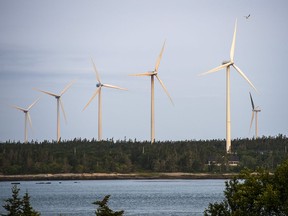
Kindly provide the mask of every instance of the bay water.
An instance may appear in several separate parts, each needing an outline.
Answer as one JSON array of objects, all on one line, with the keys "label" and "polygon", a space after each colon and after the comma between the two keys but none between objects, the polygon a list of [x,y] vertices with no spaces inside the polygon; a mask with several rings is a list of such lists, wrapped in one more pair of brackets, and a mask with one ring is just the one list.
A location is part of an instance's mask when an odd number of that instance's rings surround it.
[{"label": "bay water", "polygon": [[[225,188],[225,180],[218,180],[208,179],[206,180],[95,180],[73,181],[21,181],[17,182],[17,187],[21,189],[20,194],[22,197],[27,190],[31,198],[31,206],[44,216],[65,215],[95,215],[96,207],[98,206],[91,204],[97,200],[102,200],[107,195],[111,195],[108,205],[113,211],[125,210],[124,215],[131,216],[158,216],[162,215],[169,216],[184,216],[203,215],[204,210],[208,207],[209,203],[219,202],[223,200],[224,196],[223,192]],[[0,199],[1,201],[0,214],[6,212],[3,207],[4,199],[10,198],[12,193],[11,189],[16,182],[10,182],[0,182]]]}]

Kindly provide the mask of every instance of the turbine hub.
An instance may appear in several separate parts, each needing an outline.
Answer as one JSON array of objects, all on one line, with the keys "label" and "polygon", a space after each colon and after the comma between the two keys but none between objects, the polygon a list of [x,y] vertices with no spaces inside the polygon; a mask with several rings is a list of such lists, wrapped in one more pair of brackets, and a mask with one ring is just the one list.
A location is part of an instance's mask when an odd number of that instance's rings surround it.
[{"label": "turbine hub", "polygon": [[103,86],[103,84],[99,83],[97,83],[96,86],[97,88]]}]

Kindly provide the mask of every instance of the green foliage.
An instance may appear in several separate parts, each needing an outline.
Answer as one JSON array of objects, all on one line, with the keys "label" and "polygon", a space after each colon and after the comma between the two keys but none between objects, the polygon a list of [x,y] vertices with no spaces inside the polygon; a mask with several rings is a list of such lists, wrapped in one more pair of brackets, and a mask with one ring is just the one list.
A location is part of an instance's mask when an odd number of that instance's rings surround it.
[{"label": "green foliage", "polygon": [[30,203],[30,197],[27,192],[25,194],[22,199],[19,196],[19,192],[20,190],[15,184],[12,188],[12,197],[5,200],[6,203],[3,206],[4,210],[5,208],[8,213],[7,212],[7,216],[39,216],[40,214],[33,209]]},{"label": "green foliage", "polygon": [[236,177],[226,183],[226,187],[224,193],[225,196],[224,200],[220,203],[209,204],[208,209],[203,213],[207,216],[230,215],[228,216],[240,215],[255,216],[261,215],[265,216],[276,215],[288,215],[288,166],[288,160],[287,160],[277,168],[275,174],[270,174],[267,170],[261,169],[257,169],[255,173],[250,170],[244,170]]},{"label": "green foliage", "polygon": [[92,203],[99,206],[96,211],[96,213],[95,211],[96,216],[120,216],[124,215],[124,211],[123,210],[114,212],[114,211],[109,208],[108,203],[110,196],[111,195],[106,195],[103,199],[102,201],[97,201]]},{"label": "green foliage", "polygon": [[19,190],[15,184],[12,188],[12,197],[5,200],[6,203],[2,207],[8,211],[8,214],[6,215],[13,216],[20,216],[22,213],[22,201],[20,197],[19,199],[19,194],[20,188]]},{"label": "green foliage", "polygon": [[[232,147],[234,151],[240,159],[240,167],[232,167],[226,166],[228,160],[225,151],[225,140],[195,140],[155,142],[152,146],[150,142],[140,142],[135,140],[113,141],[115,140],[99,141],[82,139],[76,139],[69,141],[62,140],[60,144],[46,141],[41,143],[35,142],[28,144],[24,144],[12,142],[0,143],[0,174],[28,174],[51,173],[82,173],[105,172],[109,173],[114,172],[122,173],[139,172],[211,172],[215,173],[228,172],[237,172],[246,167],[254,170],[258,166],[274,172],[277,166],[288,157],[287,151],[288,143],[287,137],[280,135],[276,137],[264,137],[257,139],[237,139],[232,141]],[[210,160],[211,156],[217,160],[221,165],[217,165],[207,166],[207,162]]]}]

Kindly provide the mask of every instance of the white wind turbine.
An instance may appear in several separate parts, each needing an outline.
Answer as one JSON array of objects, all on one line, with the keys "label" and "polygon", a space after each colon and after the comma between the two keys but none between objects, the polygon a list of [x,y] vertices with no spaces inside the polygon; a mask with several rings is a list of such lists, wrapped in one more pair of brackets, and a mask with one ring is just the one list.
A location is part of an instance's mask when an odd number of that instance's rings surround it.
[{"label": "white wind turbine", "polygon": [[62,90],[60,94],[57,94],[50,92],[37,89],[34,90],[36,90],[51,96],[55,97],[57,101],[57,142],[61,141],[60,140],[60,109],[60,105],[65,119],[65,122],[67,122],[66,114],[65,113],[63,104],[61,98],[64,93],[68,90],[75,81],[76,80],[73,80]]},{"label": "white wind turbine", "polygon": [[154,108],[154,77],[156,77],[160,83],[165,92],[169,98],[172,104],[174,104],[173,103],[172,99],[167,90],[164,84],[158,75],[158,70],[162,56],[164,49],[165,45],[165,41],[163,45],[163,46],[156,62],[156,63],[155,67],[153,71],[149,71],[144,73],[137,74],[133,74],[130,76],[150,76],[151,78],[151,143],[154,143],[155,139],[155,120],[154,115],[155,117]]},{"label": "white wind turbine", "polygon": [[39,98],[31,104],[27,109],[17,106],[13,105],[12,107],[16,109],[24,112],[25,116],[24,131],[24,143],[26,144],[28,141],[28,136],[27,125],[27,121],[29,121],[30,126],[32,129],[32,123],[31,118],[29,112],[32,107],[38,102],[40,98]]},{"label": "white wind turbine", "polygon": [[254,118],[254,112],[255,114],[255,137],[257,140],[258,136],[258,112],[261,112],[261,110],[259,106],[255,107],[254,104],[251,93],[249,91],[250,97],[252,108],[252,114],[250,126],[250,132],[251,130]]},{"label": "white wind turbine", "polygon": [[99,94],[98,99],[98,141],[102,140],[102,99],[101,95],[102,87],[113,88],[113,89],[128,90],[125,88],[123,88],[116,86],[108,84],[103,84],[100,79],[100,76],[96,68],[96,66],[92,58],[91,59],[96,76],[96,81],[98,82],[96,85],[97,88],[92,96],[85,106],[82,111],[84,111],[95,97]]},{"label": "white wind turbine", "polygon": [[242,71],[234,63],[234,58],[235,42],[236,38],[237,22],[237,18],[235,24],[235,25],[233,38],[230,53],[230,59],[229,61],[225,61],[219,66],[204,73],[203,73],[199,75],[204,75],[216,72],[222,69],[226,69],[226,151],[227,153],[231,153],[231,128],[230,109],[230,66],[232,66],[252,87],[254,89],[257,91],[255,87],[252,83]]}]

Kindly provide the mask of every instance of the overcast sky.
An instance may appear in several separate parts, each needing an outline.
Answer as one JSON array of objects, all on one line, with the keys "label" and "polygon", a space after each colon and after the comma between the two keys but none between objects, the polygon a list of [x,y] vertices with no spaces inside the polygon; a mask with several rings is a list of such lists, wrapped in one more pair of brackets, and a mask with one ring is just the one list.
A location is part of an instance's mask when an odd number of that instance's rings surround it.
[{"label": "overcast sky", "polygon": [[[61,112],[61,139],[85,138],[89,139],[97,138],[98,105],[97,97],[83,113],[82,110],[96,89],[95,75],[90,59],[93,58],[101,77],[102,82],[126,88],[130,91],[107,89],[102,90],[103,120],[103,139],[125,139],[150,140],[150,77],[132,77],[127,75],[153,70],[163,43],[166,39],[166,46],[159,69],[159,75],[166,86],[174,102],[174,107],[157,81],[155,87],[155,114],[156,140],[225,139],[226,97],[225,70],[205,76],[197,76],[219,65],[225,60],[229,60],[229,56],[235,21],[238,17],[238,23],[235,54],[235,62],[248,77],[258,90],[259,94],[252,89],[249,85],[235,70],[231,68],[231,120],[232,138],[253,138],[254,128],[249,134],[249,129],[252,111],[248,92],[252,93],[255,105],[261,108],[259,115],[259,136],[288,135],[288,71],[287,67],[288,55],[288,1],[284,0],[271,1],[255,0],[222,0],[188,1],[147,0],[143,1],[127,0],[118,1],[106,0],[84,0],[80,1],[62,0],[39,1],[35,0],[18,1],[14,0],[0,0],[0,141],[24,139],[24,113],[10,107],[11,104],[26,108],[41,95],[40,101],[30,111],[33,124],[33,132],[29,127],[28,138],[39,141],[56,139],[56,99],[36,91],[33,88],[59,93],[71,80],[78,80],[62,97],[68,121],[67,126]],[[250,13],[249,19],[244,18]]]}]

